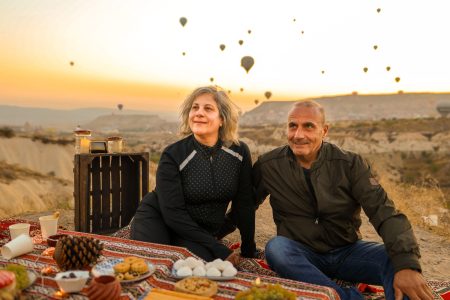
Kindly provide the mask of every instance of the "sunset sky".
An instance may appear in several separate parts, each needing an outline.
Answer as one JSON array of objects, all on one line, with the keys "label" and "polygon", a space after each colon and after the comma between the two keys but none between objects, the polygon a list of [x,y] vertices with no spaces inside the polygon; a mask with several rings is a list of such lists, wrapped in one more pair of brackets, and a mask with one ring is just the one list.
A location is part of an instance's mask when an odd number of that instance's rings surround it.
[{"label": "sunset sky", "polygon": [[[62,108],[93,107],[113,107],[122,102],[125,109],[137,109],[163,111],[176,110],[185,96],[196,87],[213,83],[231,91],[231,97],[244,111],[255,107],[255,100],[265,101],[264,91],[272,91],[271,100],[292,100],[312,96],[358,93],[395,93],[400,90],[407,92],[450,92],[450,58],[448,1],[389,0],[314,0],[253,1],[233,0],[145,0],[139,1],[79,0],[0,0],[0,104]],[[240,65],[241,57],[251,55],[256,62],[248,74]],[[188,18],[184,28],[178,20],[182,17]],[[226,45],[224,52],[219,49],[220,43]]]}]

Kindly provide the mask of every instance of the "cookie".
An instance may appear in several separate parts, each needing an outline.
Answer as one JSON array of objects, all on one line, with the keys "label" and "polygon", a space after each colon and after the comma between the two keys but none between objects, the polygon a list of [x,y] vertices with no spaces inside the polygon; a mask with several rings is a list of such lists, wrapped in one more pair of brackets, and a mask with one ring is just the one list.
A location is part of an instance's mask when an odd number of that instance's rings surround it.
[{"label": "cookie", "polygon": [[121,262],[122,263],[118,263],[112,267],[116,273],[125,273],[129,271],[130,269],[130,265],[129,263]]},{"label": "cookie", "polygon": [[141,274],[145,273],[149,271],[148,266],[143,260],[142,262],[138,262],[131,264],[131,271],[137,272],[137,273]]},{"label": "cookie", "polygon": [[124,273],[124,280],[132,280],[136,278],[137,276],[137,274],[129,272],[125,272],[127,273]]},{"label": "cookie", "polygon": [[131,256],[129,257],[124,258],[124,263],[127,263],[131,265],[132,264],[138,262],[144,262],[144,259],[136,257]]}]

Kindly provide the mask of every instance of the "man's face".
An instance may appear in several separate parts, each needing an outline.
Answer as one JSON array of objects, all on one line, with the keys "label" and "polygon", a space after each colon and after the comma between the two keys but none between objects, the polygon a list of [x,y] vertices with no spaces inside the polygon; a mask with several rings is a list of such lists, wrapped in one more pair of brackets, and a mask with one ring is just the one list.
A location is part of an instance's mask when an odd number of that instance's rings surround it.
[{"label": "man's face", "polygon": [[288,142],[291,149],[300,162],[306,162],[310,164],[316,159],[323,139],[326,135],[328,131],[328,126],[323,123],[323,117],[318,109],[314,107],[304,107],[300,106],[298,107],[294,107],[290,112],[288,116],[287,132]]}]

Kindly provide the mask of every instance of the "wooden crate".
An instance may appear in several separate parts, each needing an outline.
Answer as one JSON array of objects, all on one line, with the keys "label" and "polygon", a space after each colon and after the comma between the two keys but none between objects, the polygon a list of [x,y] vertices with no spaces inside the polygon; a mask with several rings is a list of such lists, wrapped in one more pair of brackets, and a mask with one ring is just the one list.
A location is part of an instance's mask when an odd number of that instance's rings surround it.
[{"label": "wooden crate", "polygon": [[113,232],[129,224],[134,215],[140,201],[148,192],[149,153],[133,153],[105,154],[76,154],[74,160],[74,187],[75,209],[75,231],[105,234]]}]

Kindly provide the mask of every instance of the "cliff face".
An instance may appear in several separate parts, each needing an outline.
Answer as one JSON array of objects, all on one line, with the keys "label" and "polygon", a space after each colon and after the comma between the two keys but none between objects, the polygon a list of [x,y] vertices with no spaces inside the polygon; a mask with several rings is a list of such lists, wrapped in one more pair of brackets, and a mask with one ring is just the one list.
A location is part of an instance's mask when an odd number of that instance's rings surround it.
[{"label": "cliff face", "polygon": [[[416,118],[438,117],[439,113],[436,109],[437,103],[443,103],[450,102],[450,94],[424,94],[405,94],[383,95],[355,95],[315,98],[314,100],[320,103],[325,109],[328,121],[353,120],[370,120]],[[269,101],[263,103],[254,109],[244,114],[240,120],[240,124],[250,126],[254,125],[277,124],[284,123],[288,112],[292,105],[295,101]]]}]

